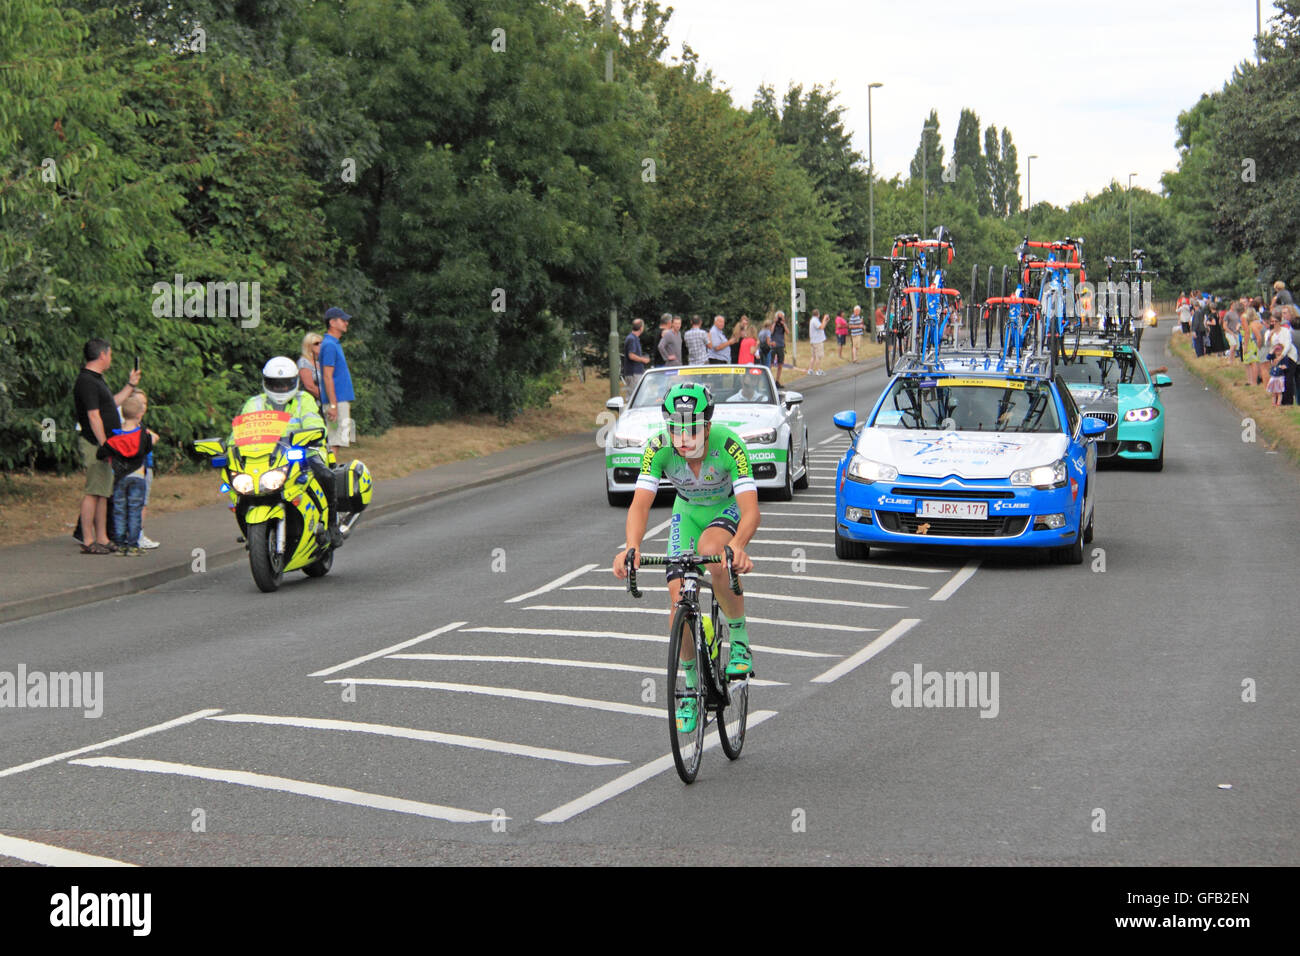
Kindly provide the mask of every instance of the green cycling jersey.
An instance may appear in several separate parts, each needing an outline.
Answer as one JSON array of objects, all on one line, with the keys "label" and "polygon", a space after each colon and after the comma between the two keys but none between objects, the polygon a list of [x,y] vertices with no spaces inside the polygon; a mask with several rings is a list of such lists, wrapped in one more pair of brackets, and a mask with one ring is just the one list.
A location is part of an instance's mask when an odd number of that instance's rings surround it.
[{"label": "green cycling jersey", "polygon": [[707,446],[701,462],[698,476],[693,472],[688,462],[675,451],[666,428],[649,441],[644,453],[637,488],[657,492],[661,477],[672,482],[681,502],[696,506],[717,506],[733,500],[737,494],[758,490],[753,478],[746,447],[738,435],[726,426],[715,424],[710,427]]}]

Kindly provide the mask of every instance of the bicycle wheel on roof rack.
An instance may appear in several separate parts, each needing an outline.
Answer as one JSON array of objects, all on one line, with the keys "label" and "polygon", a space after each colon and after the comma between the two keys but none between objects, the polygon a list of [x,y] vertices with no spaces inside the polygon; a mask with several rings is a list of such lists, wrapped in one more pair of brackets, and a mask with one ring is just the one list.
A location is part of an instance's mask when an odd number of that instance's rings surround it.
[{"label": "bicycle wheel on roof rack", "polygon": [[968,328],[968,340],[970,347],[974,348],[977,343],[977,328],[980,310],[977,301],[979,270],[979,265],[973,266],[970,295],[965,306],[965,318]]}]

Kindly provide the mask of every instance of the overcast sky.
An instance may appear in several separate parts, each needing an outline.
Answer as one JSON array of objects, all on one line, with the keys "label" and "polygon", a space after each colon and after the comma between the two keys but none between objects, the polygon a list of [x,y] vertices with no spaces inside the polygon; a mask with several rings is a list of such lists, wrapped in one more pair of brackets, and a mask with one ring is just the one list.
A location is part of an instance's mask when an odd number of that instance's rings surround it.
[{"label": "overcast sky", "polygon": [[[834,86],[857,151],[868,156],[868,82],[885,84],[872,92],[874,155],[878,176],[906,175],[927,111],[937,107],[945,155],[949,159],[961,107],[973,108],[985,126],[1009,127],[1019,154],[1023,202],[1026,158],[1034,153],[1032,198],[1062,206],[1137,172],[1133,184],[1158,191],[1161,172],[1177,167],[1176,118],[1204,93],[1220,89],[1238,63],[1254,56],[1256,0],[1087,0],[1083,3],[1007,0],[665,0],[675,11],[668,27],[671,57],[678,57],[685,41],[738,104],[748,108],[760,83],[774,86],[779,100],[789,84]],[[1262,0],[1263,27],[1275,10],[1271,0]]]}]

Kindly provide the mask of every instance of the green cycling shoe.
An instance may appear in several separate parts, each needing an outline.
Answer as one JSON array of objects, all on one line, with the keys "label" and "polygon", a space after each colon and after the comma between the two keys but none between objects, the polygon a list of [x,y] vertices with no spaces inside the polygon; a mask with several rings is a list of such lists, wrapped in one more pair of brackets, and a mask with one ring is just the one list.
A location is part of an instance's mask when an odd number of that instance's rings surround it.
[{"label": "green cycling shoe", "polygon": [[750,676],[752,668],[752,658],[747,642],[733,637],[730,644],[730,658],[726,670],[726,676],[731,679],[737,679]]},{"label": "green cycling shoe", "polygon": [[677,731],[682,734],[690,734],[695,731],[698,713],[697,700],[692,697],[680,699],[676,714],[676,723]]}]

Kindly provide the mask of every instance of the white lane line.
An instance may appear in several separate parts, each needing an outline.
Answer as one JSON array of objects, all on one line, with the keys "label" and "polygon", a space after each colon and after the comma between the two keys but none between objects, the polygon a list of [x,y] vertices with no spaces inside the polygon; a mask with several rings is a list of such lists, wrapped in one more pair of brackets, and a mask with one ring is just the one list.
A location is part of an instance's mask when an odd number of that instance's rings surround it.
[{"label": "white lane line", "polygon": [[348,683],[358,685],[448,691],[556,704],[619,713],[644,716],[663,717],[665,710],[618,702],[576,697],[522,689],[447,682],[378,678],[360,678],[353,680],[336,678],[325,683]]},{"label": "white lane line", "polygon": [[[666,635],[621,632],[515,627],[478,627],[465,629],[464,633],[478,632],[517,635],[588,637],[666,644],[669,640]],[[755,644],[751,644],[752,649],[779,655],[803,657],[838,657],[839,655]],[[787,621],[774,621],[746,616],[748,622],[784,624],[817,628],[821,625]],[[873,628],[825,625],[824,627],[859,632],[878,630]],[[661,673],[663,668],[656,668],[650,673]]]},{"label": "white lane line", "polygon": [[464,626],[468,622],[462,621],[457,621],[398,644],[364,655],[331,667],[311,673],[308,677],[319,677],[326,676],[362,663],[371,661],[422,642],[426,640],[444,633]]},{"label": "white lane line", "polygon": [[[763,517],[778,517],[819,518],[828,517],[823,513],[809,511],[799,512],[774,512],[766,511],[762,513]],[[807,503],[803,507],[812,508],[824,508],[836,509],[836,504],[827,502],[829,503]]]},{"label": "white lane line", "polygon": [[[668,754],[626,773],[580,797],[537,817],[536,823],[561,823],[619,795],[671,768],[675,764],[672,755]],[[759,710],[749,714],[747,727],[751,729],[777,715],[777,711]],[[714,749],[719,743],[716,728],[705,738],[704,751]]]},{"label": "white lane line", "polygon": [[836,532],[834,528],[817,528],[764,526],[764,530],[774,532],[786,532],[805,533],[832,534]]},{"label": "white lane line", "polygon": [[834,434],[814,444],[814,447],[820,447],[836,440],[847,441],[846,435]]},{"label": "white lane line", "polygon": [[827,499],[834,500],[837,496],[833,494],[799,493],[793,502],[797,504],[805,499]]},{"label": "white lane line", "polygon": [[221,713],[221,709],[205,709],[162,723],[110,739],[101,743],[86,746],[5,769],[0,772],[0,778],[22,772],[82,754],[109,747],[199,720],[214,714]]},{"label": "white lane line", "polygon": [[[743,595],[747,598],[822,605],[826,604],[875,609],[900,609],[904,606],[826,598],[770,594],[748,591]],[[570,585],[563,590],[623,591],[625,587],[618,585]],[[645,592],[667,593],[667,587],[646,586],[639,589]],[[783,578],[787,575],[764,575],[756,575]]]},{"label": "white lane line", "polygon": [[812,576],[799,572],[796,578],[793,573],[787,574],[781,574],[762,572],[751,572],[744,576],[750,578],[773,578],[798,581],[808,581],[826,583],[845,584],[858,586],[905,590],[922,590],[926,588],[920,585],[829,577]]},{"label": "white lane line", "polygon": [[903,619],[871,642],[865,647],[820,675],[811,680],[815,683],[829,683],[848,673],[888,647],[918,623],[920,619]]},{"label": "white lane line", "polygon": [[489,814],[300,780],[258,773],[154,760],[106,757],[71,760],[76,765],[182,776],[234,784],[264,790],[290,793],[340,803],[445,820],[451,822],[490,822],[495,818]]},{"label": "white lane line", "polygon": [[559,577],[547,584],[537,589],[506,600],[505,603],[515,603],[550,591],[598,567],[598,564],[588,564]]},{"label": "white lane line", "polygon": [[587,766],[623,765],[629,761],[547,748],[536,747],[490,739],[380,724],[329,719],[252,714],[230,714],[211,718],[225,722],[294,727],[308,729],[354,732],[436,743],[506,754]]},{"label": "white lane line", "polygon": [[[531,664],[570,667],[582,669],[594,669],[657,675],[664,673],[664,668],[582,660],[558,659],[496,655],[422,654],[397,654],[389,656],[393,659],[454,662],[486,662]],[[757,686],[789,686],[783,682],[767,681],[751,677],[750,684]]]},{"label": "white lane line", "polygon": [[0,857],[6,857],[47,866],[74,867],[136,867],[130,863],[0,834]]},{"label": "white lane line", "polygon": [[784,545],[804,547],[833,548],[833,543],[812,542],[786,539],[777,539],[755,538],[751,540],[750,544],[775,545]]},{"label": "white lane line", "polygon": [[[925,567],[877,563],[838,559],[834,560],[799,558],[799,562],[805,564],[817,564],[837,567],[843,570],[869,569],[937,574],[950,574],[954,569],[946,567]],[[756,556],[751,554],[750,558],[755,562],[776,562],[788,564],[796,560],[790,556]],[[611,566],[600,569],[604,573],[614,574]]]},{"label": "white lane line", "polygon": [[[647,540],[653,540],[659,533],[664,531],[670,526],[672,519],[670,518],[646,531],[642,538],[643,542]],[[627,548],[627,541],[623,540],[619,546],[620,550]]]},{"label": "white lane line", "polygon": [[980,565],[980,561],[976,559],[969,562],[955,573],[950,580],[931,597],[931,601],[946,601],[959,587],[973,576]]}]

